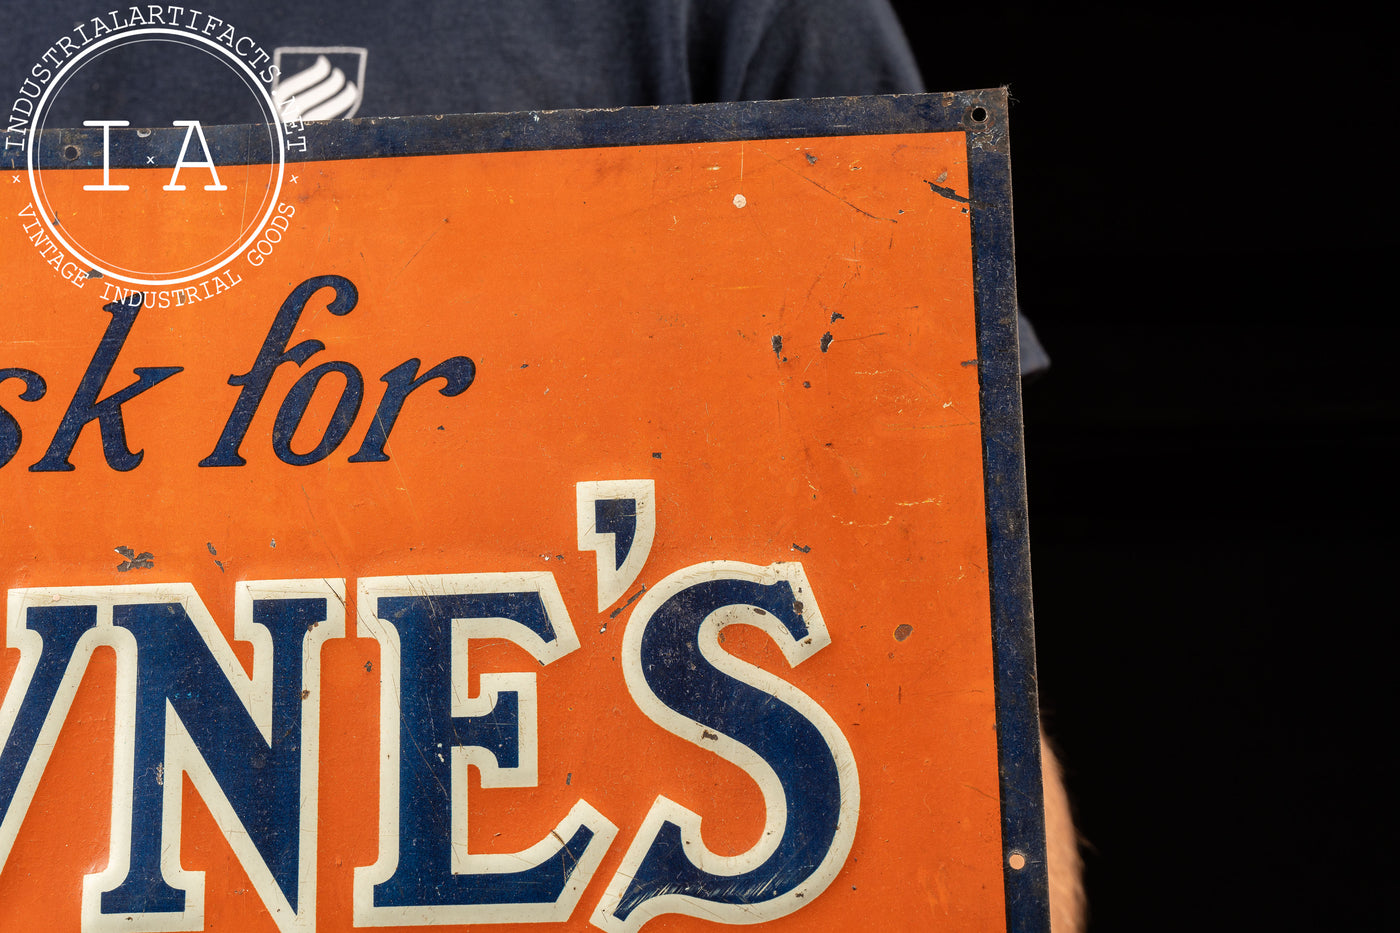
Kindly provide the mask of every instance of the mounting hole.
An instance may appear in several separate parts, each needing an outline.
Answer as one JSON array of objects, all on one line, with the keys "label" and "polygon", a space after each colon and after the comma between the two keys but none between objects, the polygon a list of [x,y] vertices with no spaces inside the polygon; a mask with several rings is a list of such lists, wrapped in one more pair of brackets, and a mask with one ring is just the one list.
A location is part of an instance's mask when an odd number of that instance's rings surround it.
[{"label": "mounting hole", "polygon": [[1024,869],[1027,863],[1026,857],[1021,852],[1012,852],[1008,859],[1008,863],[1011,869],[1018,871]]},{"label": "mounting hole", "polygon": [[68,145],[63,150],[63,155],[66,160],[71,161],[76,160],[80,154],[80,150],[75,145]]},{"label": "mounting hole", "polygon": [[979,105],[971,108],[968,113],[969,118],[972,122],[980,124],[987,122],[989,118],[989,111],[984,107]]},{"label": "mounting hole", "polygon": [[140,128],[136,130],[136,135],[140,138],[147,138],[151,136],[152,132],[151,128]]}]

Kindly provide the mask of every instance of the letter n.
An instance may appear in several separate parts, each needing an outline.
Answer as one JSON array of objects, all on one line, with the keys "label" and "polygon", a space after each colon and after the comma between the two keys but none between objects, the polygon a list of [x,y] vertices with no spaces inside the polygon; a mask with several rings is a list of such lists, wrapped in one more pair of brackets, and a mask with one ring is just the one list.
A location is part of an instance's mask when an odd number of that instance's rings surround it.
[{"label": "letter n", "polygon": [[[21,646],[21,664],[0,714],[0,737],[5,740],[0,770],[0,866],[7,855],[88,660],[99,644],[116,652],[116,712],[110,855],[106,869],[83,879],[82,922],[83,930],[190,931],[204,928],[204,874],[180,867],[183,778],[187,774],[282,933],[314,931],[321,647],[327,639],[344,636],[344,582],[336,579],[239,583],[235,592],[234,637],[253,644],[253,674],[248,676],[191,584],[29,589],[10,590],[8,612],[10,644]],[[4,798],[11,772],[22,771],[11,801]]]}]

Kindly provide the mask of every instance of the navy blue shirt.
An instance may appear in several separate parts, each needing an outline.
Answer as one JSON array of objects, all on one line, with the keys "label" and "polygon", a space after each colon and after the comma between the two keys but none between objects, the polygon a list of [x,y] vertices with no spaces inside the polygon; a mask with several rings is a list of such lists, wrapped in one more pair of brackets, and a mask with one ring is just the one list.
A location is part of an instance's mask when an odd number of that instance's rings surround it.
[{"label": "navy blue shirt", "polygon": [[[235,2],[159,5],[166,16],[201,25],[210,15],[222,21],[209,35],[234,27],[243,49],[253,49],[281,62],[282,82],[299,73],[314,78],[321,50],[340,75],[328,75],[311,96],[324,96],[322,116],[376,116],[604,107],[922,91],[920,75],[900,25],[886,0],[500,0],[408,5],[376,0],[305,0],[297,3]],[[239,96],[222,93],[216,68],[143,69],[134,55],[128,72],[114,69],[115,56],[71,80],[92,77],[80,89],[85,118],[131,119],[133,125],[169,123],[164,110],[196,111],[204,124],[250,122],[247,112],[218,109]],[[94,33],[91,22],[78,34],[73,28],[114,8],[119,21],[129,21],[131,6],[64,2],[61,7],[30,5],[7,16],[0,38],[0,94],[15,95],[33,66],[65,59],[58,38]],[[162,113],[145,112],[151,101],[160,101]]]}]

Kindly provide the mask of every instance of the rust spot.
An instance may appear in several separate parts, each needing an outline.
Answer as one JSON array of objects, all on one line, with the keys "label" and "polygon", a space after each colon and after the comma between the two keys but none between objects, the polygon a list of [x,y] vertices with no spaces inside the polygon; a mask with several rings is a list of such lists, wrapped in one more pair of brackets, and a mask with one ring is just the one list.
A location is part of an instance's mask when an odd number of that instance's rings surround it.
[{"label": "rust spot", "polygon": [[126,559],[117,566],[117,572],[127,572],[134,569],[154,569],[154,558],[152,552],[143,552],[138,555],[133,549],[125,546],[119,546],[113,549]]},{"label": "rust spot", "polygon": [[301,697],[303,701],[309,698],[311,694],[311,690],[308,688],[302,691]]},{"label": "rust spot", "polygon": [[804,553],[810,553],[811,549],[811,546],[801,545],[794,543],[790,546],[792,550]]},{"label": "rust spot", "polygon": [[702,730],[701,740],[711,740],[718,741],[719,735],[708,730]]},{"label": "rust spot", "polygon": [[902,623],[895,628],[894,635],[895,640],[901,642],[907,639],[913,633],[913,626],[907,623]]}]

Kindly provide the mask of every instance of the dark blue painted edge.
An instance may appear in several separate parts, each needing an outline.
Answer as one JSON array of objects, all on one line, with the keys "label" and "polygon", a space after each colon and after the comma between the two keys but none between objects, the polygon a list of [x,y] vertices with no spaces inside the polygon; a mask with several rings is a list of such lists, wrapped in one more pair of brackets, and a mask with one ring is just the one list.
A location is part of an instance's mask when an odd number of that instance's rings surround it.
[{"label": "dark blue painted edge", "polygon": [[[1048,893],[1035,652],[1021,402],[1007,106],[1005,91],[990,91],[967,113],[970,187],[982,429],[998,733],[1005,889],[1009,933],[1042,933],[1049,930]],[[1023,856],[1026,865],[1017,871],[1007,864],[1014,853]]]},{"label": "dark blue painted edge", "polygon": [[[305,124],[305,150],[288,150],[288,163],[359,158],[578,148],[962,130],[967,109],[995,98],[999,92],[972,91],[938,94],[725,103],[679,106],[358,119]],[[113,168],[140,167],[154,151],[158,162],[174,164],[187,131],[176,126],[146,129],[112,133],[110,163]],[[102,166],[102,132],[100,128],[45,129],[39,142],[41,163],[49,167],[93,168]],[[211,126],[203,129],[219,164],[265,163],[269,158],[267,130],[260,126]],[[13,169],[25,167],[23,151],[0,156]]]},{"label": "dark blue painted edge", "polygon": [[[788,138],[952,131],[967,132],[980,387],[1003,841],[1003,867],[1008,933],[1047,933],[1049,925],[1035,661],[1018,354],[1007,105],[1005,89],[936,94],[596,110],[433,116],[336,121],[306,125],[306,152],[289,152],[288,162]],[[45,165],[101,166],[100,129],[46,130],[41,140]],[[223,163],[258,162],[257,143],[266,133],[250,127],[208,127],[205,133]],[[165,162],[173,163],[185,130],[156,127],[141,143],[145,155],[153,144],[169,150]],[[137,156],[113,145],[112,167],[138,165]],[[1006,864],[1013,852],[1026,858],[1026,867],[1015,871]]]}]

